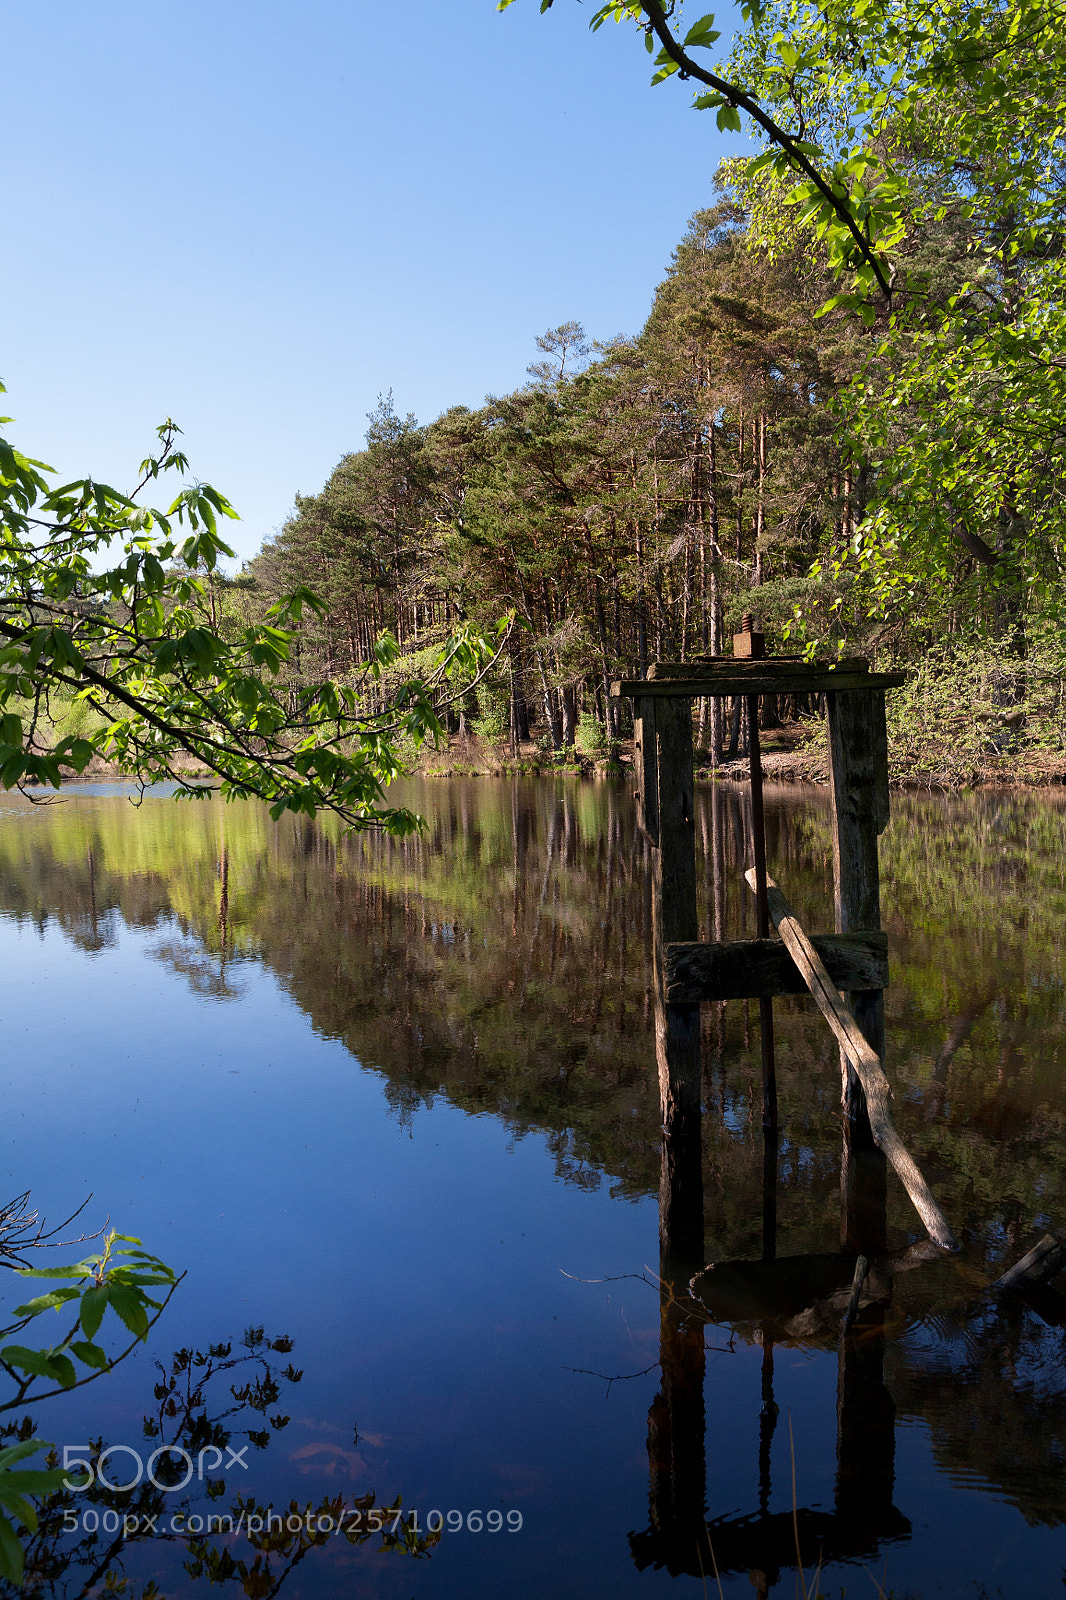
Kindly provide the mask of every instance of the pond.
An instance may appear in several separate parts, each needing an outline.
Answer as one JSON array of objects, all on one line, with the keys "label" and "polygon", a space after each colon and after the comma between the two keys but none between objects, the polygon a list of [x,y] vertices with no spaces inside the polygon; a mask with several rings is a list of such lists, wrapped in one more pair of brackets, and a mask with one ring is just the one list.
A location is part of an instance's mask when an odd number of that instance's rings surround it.
[{"label": "pond", "polygon": [[[131,1482],[182,1421],[229,1412],[227,1462],[198,1480],[209,1432],[197,1433],[192,1482],[159,1490],[159,1525],[115,1532],[122,1495],[71,1494],[66,1533],[43,1530],[37,1592],[50,1597],[100,1592],[109,1569],[173,1598],[205,1592],[212,1577],[234,1594],[411,1597],[717,1594],[679,1529],[707,1517],[723,1595],[1029,1596],[1059,1592],[1066,1576],[1066,1351],[1056,1308],[1009,1301],[987,1287],[1045,1231],[1066,1229],[1063,934],[1066,927],[1066,804],[1055,795],[897,796],[882,844],[883,907],[889,937],[888,1064],[898,1123],[963,1247],[896,1276],[886,1324],[846,1367],[835,1322],[773,1327],[755,1315],[683,1317],[659,1278],[660,1141],[652,1008],[648,863],[625,785],[562,779],[412,782],[402,796],[428,818],[424,835],[401,843],[209,801],[192,805],[97,785],[49,807],[7,797],[0,808],[0,910],[6,1054],[1,1201],[23,1192],[56,1224],[93,1196],[65,1238],[111,1223],[187,1275],[147,1339],[111,1376],[38,1408],[39,1433],[76,1457],[104,1448],[111,1482]],[[781,1128],[773,1247],[779,1259],[839,1250],[841,1129],[837,1046],[809,1001],[776,1001]],[[757,1262],[766,1251],[757,1002],[704,1007],[704,1230],[708,1262]],[[832,928],[832,861],[824,790],[766,791],[769,867],[812,932]],[[723,786],[697,789],[698,868],[704,936],[753,937],[753,911],[740,874],[747,796]],[[899,1260],[922,1232],[893,1175],[888,1176],[888,1248]],[[369,1513],[402,1502],[408,1537],[390,1509],[385,1549]],[[300,1526],[263,1538],[253,1522],[265,1509]],[[4,1273],[4,1322],[27,1290]]]}]

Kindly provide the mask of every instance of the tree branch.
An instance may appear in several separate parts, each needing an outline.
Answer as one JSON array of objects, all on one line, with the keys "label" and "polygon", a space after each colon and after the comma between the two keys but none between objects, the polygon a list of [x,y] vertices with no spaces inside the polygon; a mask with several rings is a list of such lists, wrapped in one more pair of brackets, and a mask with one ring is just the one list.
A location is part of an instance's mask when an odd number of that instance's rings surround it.
[{"label": "tree branch", "polygon": [[744,110],[789,157],[792,162],[807,176],[847,228],[862,258],[872,270],[884,299],[890,303],[892,296],[891,282],[874,250],[858,226],[850,210],[847,197],[838,196],[831,185],[799,148],[788,132],[772,119],[756,101],[737,86],[706,70],[691,58],[671,32],[661,0],[642,0],[643,8],[664,51],[685,76],[695,78],[723,96],[730,105]]}]

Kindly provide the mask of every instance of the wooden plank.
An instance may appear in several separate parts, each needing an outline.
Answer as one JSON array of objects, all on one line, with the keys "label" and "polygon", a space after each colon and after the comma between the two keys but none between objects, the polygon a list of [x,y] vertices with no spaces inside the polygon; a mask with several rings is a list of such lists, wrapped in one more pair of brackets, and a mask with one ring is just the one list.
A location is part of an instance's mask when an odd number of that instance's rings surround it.
[{"label": "wooden plank", "polygon": [[808,662],[799,657],[777,656],[768,658],[724,656],[703,660],[697,658],[682,662],[657,661],[649,664],[645,681],[657,681],[673,679],[712,682],[719,677],[730,678],[739,673],[747,676],[781,672],[814,676],[829,671],[848,673],[869,672],[869,661],[865,658],[843,658],[833,661],[822,659]]},{"label": "wooden plank", "polygon": [[698,933],[696,886],[692,726],[690,709],[685,703],[659,703],[655,706],[656,763],[660,857],[661,941],[695,940]]},{"label": "wooden plank", "polygon": [[[749,760],[749,791],[752,825],[752,845],[756,890],[756,934],[760,939],[769,937],[769,915],[766,893],[766,850],[761,757],[759,737],[759,703],[757,694],[747,696]],[[773,1005],[772,996],[760,996],[759,1004],[763,1102],[762,1121],[764,1135],[775,1132],[778,1124],[778,1104],[774,1042]],[[751,653],[758,659],[763,653],[761,637],[750,633]],[[754,645],[758,637],[758,650]]]},{"label": "wooden plank", "polygon": [[610,688],[611,698],[651,696],[658,700],[673,698],[730,697],[735,695],[830,692],[895,688],[906,682],[906,673],[896,673],[832,672],[824,669],[817,673],[806,673],[799,670],[771,670],[774,664],[765,660],[756,664],[760,670],[748,672],[731,670],[728,676],[709,678],[614,680]]},{"label": "wooden plank", "polygon": [[1066,1244],[1047,1233],[1034,1247],[992,1285],[992,1289],[1022,1289],[1046,1284],[1066,1266]]},{"label": "wooden plank", "polygon": [[[671,1002],[694,1002],[808,993],[806,984],[785,944],[777,938],[723,943],[669,943],[665,949],[666,997]],[[849,934],[814,936],[811,941],[835,986],[846,991],[882,990],[888,983],[887,937],[881,930]]]},{"label": "wooden plank", "polygon": [[[767,887],[770,915],[812,995],[856,1071],[863,1088],[873,1137],[898,1174],[931,1239],[943,1249],[956,1250],[958,1245],[925,1180],[894,1126],[890,1109],[891,1092],[880,1059],[865,1037],[833,984],[820,957],[776,884],[769,880]],[[746,881],[754,889],[754,871],[745,872]]]},{"label": "wooden plank", "polygon": [[885,697],[883,693],[871,695],[871,753],[874,770],[873,774],[876,830],[879,835],[884,832],[890,820],[890,803],[888,749]]},{"label": "wooden plank", "polygon": [[705,1266],[704,1203],[702,1138],[697,1127],[686,1135],[662,1140],[661,1151],[659,1206],[660,1278],[685,1283]]},{"label": "wooden plank", "polygon": [[[841,1249],[846,1252],[858,1252],[874,1259],[883,1256],[887,1249],[888,1164],[885,1155],[875,1142],[866,1112],[861,1086],[855,1077],[856,1091],[851,1104],[862,1101],[862,1116],[844,1114],[841,1121],[840,1194],[840,1231]],[[850,1001],[853,1009],[858,996],[853,995]],[[938,1248],[927,1240],[924,1244],[934,1250]]]}]

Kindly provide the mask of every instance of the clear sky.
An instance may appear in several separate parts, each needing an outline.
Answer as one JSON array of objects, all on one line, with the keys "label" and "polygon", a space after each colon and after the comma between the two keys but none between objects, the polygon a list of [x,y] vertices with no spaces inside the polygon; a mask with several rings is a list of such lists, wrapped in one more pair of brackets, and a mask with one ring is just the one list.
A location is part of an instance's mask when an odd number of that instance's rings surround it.
[{"label": "clear sky", "polygon": [[427,421],[451,404],[475,405],[522,382],[539,331],[576,317],[596,339],[638,331],[689,215],[712,200],[713,169],[743,141],[717,132],[713,114],[691,111],[689,87],[675,80],[649,89],[650,60],[630,26],[587,30],[594,5],[561,0],[543,17],[536,0],[521,0],[500,16],[491,0],[191,0],[175,6],[125,0],[0,0],[4,64],[0,125],[6,154],[0,364],[13,442],[72,477],[89,473],[127,488],[164,415],[181,424],[193,471],[228,494],[242,514],[231,541],[247,557],[285,518],[296,492],[315,492],[342,453],[360,446],[377,395],[392,388],[397,409]]}]

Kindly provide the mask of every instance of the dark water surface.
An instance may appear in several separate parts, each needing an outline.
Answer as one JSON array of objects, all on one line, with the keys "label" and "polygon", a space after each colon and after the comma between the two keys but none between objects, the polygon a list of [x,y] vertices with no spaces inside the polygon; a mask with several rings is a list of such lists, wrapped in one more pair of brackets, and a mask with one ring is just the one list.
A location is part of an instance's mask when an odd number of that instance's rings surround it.
[{"label": "dark water surface", "polygon": [[[291,1337],[300,1384],[283,1384],[268,1441],[200,1512],[227,1510],[238,1493],[284,1510],[342,1493],[465,1518],[420,1559],[328,1536],[281,1583],[285,1595],[413,1597],[717,1594],[682,1535],[694,1508],[709,1519],[724,1595],[797,1595],[795,1528],[828,1552],[815,1594],[876,1594],[866,1569],[895,1596],[1061,1595],[1066,1567],[1066,1364],[1057,1314],[989,1295],[986,1285],[1047,1230],[1066,1230],[1066,1086],[1063,1081],[1066,805],[1052,796],[896,797],[882,850],[884,920],[889,933],[888,1060],[899,1124],[964,1248],[895,1276],[885,1329],[843,1362],[836,1316],[706,1322],[678,1316],[658,1286],[659,1129],[651,999],[649,882],[628,791],[605,783],[477,780],[409,786],[429,830],[414,842],[356,839],[245,807],[128,800],[103,788],[44,809],[7,798],[0,809],[0,927],[5,1055],[0,1200],[24,1190],[56,1221],[94,1194],[85,1216],[133,1233],[187,1276],[142,1352],[94,1386],[39,1407],[39,1432],[60,1446],[101,1438],[147,1455],[141,1418],[155,1409],[153,1359],[239,1337],[250,1324]],[[774,1246],[779,1259],[838,1251],[841,1123],[836,1045],[808,1001],[776,1002],[782,1133]],[[704,1008],[706,1260],[757,1263],[765,1249],[756,1003]],[[832,928],[831,860],[825,791],[767,792],[769,867],[812,932]],[[747,798],[704,788],[696,793],[705,936],[754,936],[738,865]],[[138,1596],[150,1578],[170,1597],[208,1592],[184,1567],[184,1545],[155,1537],[113,1551]],[[102,1593],[104,1535],[86,1564],[58,1565],[39,1594]],[[921,1237],[915,1216],[890,1175],[888,1249],[899,1254]],[[230,1576],[224,1591],[268,1595],[295,1551],[271,1556],[271,1578]],[[4,1274],[5,1314],[26,1291]],[[252,1561],[246,1542],[219,1540],[237,1560]]]}]

